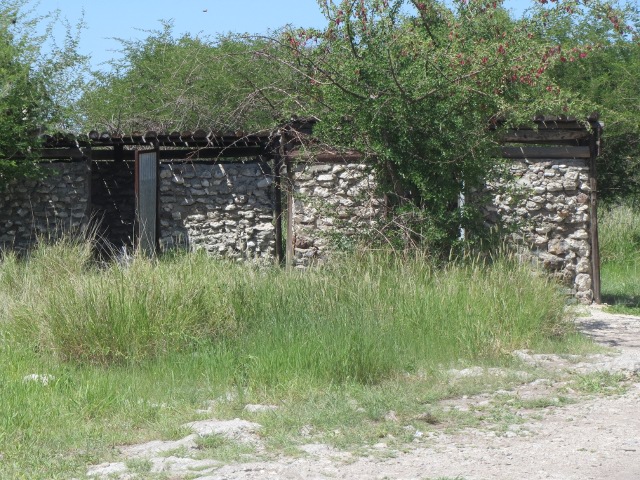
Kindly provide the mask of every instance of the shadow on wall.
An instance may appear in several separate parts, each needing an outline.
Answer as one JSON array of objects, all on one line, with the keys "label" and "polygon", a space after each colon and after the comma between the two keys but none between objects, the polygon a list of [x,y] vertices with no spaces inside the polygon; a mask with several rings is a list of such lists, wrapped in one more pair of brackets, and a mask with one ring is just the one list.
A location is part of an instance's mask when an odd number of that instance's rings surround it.
[{"label": "shadow on wall", "polygon": [[97,225],[98,247],[101,253],[119,251],[132,248],[134,244],[135,204],[135,163],[130,161],[93,161],[91,165],[91,201],[92,217]]}]

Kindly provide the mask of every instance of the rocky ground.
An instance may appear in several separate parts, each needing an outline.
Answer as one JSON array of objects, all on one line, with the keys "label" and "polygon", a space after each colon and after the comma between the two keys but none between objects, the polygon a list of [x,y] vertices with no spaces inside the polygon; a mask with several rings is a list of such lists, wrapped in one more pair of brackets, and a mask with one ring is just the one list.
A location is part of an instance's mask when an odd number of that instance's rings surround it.
[{"label": "rocky ground", "polygon": [[[576,320],[583,331],[600,343],[615,349],[615,354],[594,354],[587,357],[532,354],[526,351],[513,352],[523,361],[556,373],[548,378],[526,383],[513,390],[451,400],[442,403],[441,408],[480,413],[494,407],[514,415],[517,420],[491,425],[463,429],[453,433],[438,430],[424,435],[416,429],[416,440],[401,451],[395,451],[383,441],[373,446],[372,454],[365,456],[339,451],[322,444],[310,444],[303,447],[305,455],[227,464],[212,460],[190,458],[189,452],[195,450],[198,439],[215,433],[252,446],[259,453],[261,449],[258,424],[237,419],[225,421],[209,420],[188,424],[194,433],[176,442],[151,442],[147,444],[122,447],[122,461],[89,467],[87,475],[94,478],[155,478],[212,480],[235,479],[422,479],[441,478],[467,480],[494,479],[529,479],[580,480],[593,479],[626,480],[640,479],[640,318],[606,313],[598,308],[592,308],[589,315]],[[575,378],[594,383],[578,395]],[[603,379],[615,377],[616,383],[597,383],[600,373]],[[467,369],[458,375],[475,375],[475,369]],[[135,470],[139,465],[144,465],[144,472]],[[258,409],[270,406],[247,406]]]}]

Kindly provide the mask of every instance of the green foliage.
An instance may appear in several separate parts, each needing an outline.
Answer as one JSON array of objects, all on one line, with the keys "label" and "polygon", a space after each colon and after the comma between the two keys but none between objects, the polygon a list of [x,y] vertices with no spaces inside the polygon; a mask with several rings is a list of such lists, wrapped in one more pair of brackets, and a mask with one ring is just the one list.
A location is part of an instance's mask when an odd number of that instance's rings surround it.
[{"label": "green foliage", "polygon": [[9,255],[0,266],[0,291],[8,301],[4,313],[11,328],[5,334],[13,340],[72,362],[104,364],[133,364],[197,346],[213,346],[218,352],[212,357],[229,364],[220,371],[231,371],[234,382],[277,383],[302,377],[325,381],[375,383],[399,368],[460,358],[483,359],[497,358],[515,348],[526,348],[547,337],[563,333],[563,299],[548,280],[509,262],[461,264],[438,270],[423,258],[404,259],[391,256],[366,256],[309,272],[286,272],[276,268],[258,268],[228,263],[199,254],[181,255],[159,261],[136,257],[129,266],[114,264],[98,269],[90,265],[91,245],[64,241],[50,246],[41,245],[24,264]]},{"label": "green foliage", "polygon": [[613,306],[612,310],[636,315],[640,314],[640,215],[637,210],[628,205],[622,205],[603,209],[599,213],[599,234],[602,265],[602,281],[603,301]]},{"label": "green foliage", "polygon": [[[62,359],[97,364],[135,363],[202,342],[210,341],[234,328],[234,314],[224,292],[226,284],[222,275],[215,281],[200,282],[204,277],[214,275],[213,264],[201,254],[157,263],[137,256],[130,265],[112,264],[100,271],[91,266],[91,245],[86,243],[75,244],[64,240],[51,246],[41,245],[32,255],[21,273],[10,260],[7,265],[12,267],[3,271],[2,282],[9,285],[21,299],[12,313],[15,323],[15,335],[28,339],[39,349],[50,350]],[[34,315],[41,319],[38,323],[33,321]],[[33,295],[39,298],[36,307]],[[224,264],[215,264],[221,270]],[[31,273],[27,278],[24,269]]]},{"label": "green foliage", "polygon": [[[242,340],[238,349],[251,355],[252,361],[245,366],[247,379],[260,378],[263,383],[278,384],[302,371],[307,378],[329,381],[375,383],[393,373],[399,367],[407,371],[460,358],[484,359],[499,358],[519,345],[534,344],[541,339],[563,333],[562,300],[546,280],[510,263],[455,265],[440,271],[419,258],[405,260],[395,257],[363,257],[316,272],[272,277],[269,282],[254,283],[255,301],[242,302],[239,317],[252,320],[250,335]],[[519,302],[530,296],[532,309]],[[528,288],[536,284],[535,293]],[[511,298],[520,300],[512,303]]]},{"label": "green foliage", "polygon": [[0,14],[0,76],[1,80],[0,91],[0,179],[6,181],[6,177],[20,168],[13,158],[35,146],[33,133],[38,131],[41,108],[46,107],[39,104],[38,100],[43,97],[43,86],[39,79],[31,77],[30,65],[20,62],[21,52],[20,42],[16,40],[11,28],[15,19],[5,6]]},{"label": "green foliage", "polygon": [[[217,418],[243,417],[264,424],[264,439],[272,444],[302,441],[296,434],[305,424],[313,429],[313,440],[351,446],[378,442],[381,431],[411,442],[413,433],[405,430],[430,403],[446,397],[496,389],[514,381],[516,375],[476,377],[450,383],[444,371],[452,366],[510,364],[512,349],[544,347],[548,351],[566,346],[564,312],[563,298],[551,281],[509,261],[496,261],[491,267],[477,263],[437,269],[422,257],[406,258],[364,255],[340,265],[300,272],[225,262],[202,255],[182,255],[155,261],[138,257],[129,267],[113,265],[91,266],[90,245],[67,242],[42,247],[27,261],[9,255],[0,260],[0,437],[0,478],[62,479],[83,477],[87,467],[111,458],[114,446],[188,434],[175,426],[194,420],[195,411],[215,399]],[[198,443],[203,452],[225,460],[247,452],[234,444],[218,444],[215,439]],[[246,403],[269,403],[283,406],[275,415],[243,412]],[[396,411],[400,421],[383,421],[389,409]],[[47,376],[48,382],[23,380],[32,375]],[[429,427],[423,414],[420,430]],[[429,418],[441,418],[438,409]],[[145,464],[129,465],[144,470]]]},{"label": "green foliage", "polygon": [[604,122],[604,133],[601,155],[598,160],[598,188],[600,197],[605,203],[633,202],[637,205],[640,200],[640,86],[635,73],[640,71],[640,11],[637,5],[626,4],[618,11],[603,3],[595,11],[587,10],[583,6],[575,5],[576,12],[569,16],[546,19],[545,25],[541,27],[541,34],[554,39],[563,46],[563,61],[553,67],[552,75],[563,88],[572,90],[582,99],[591,103]]},{"label": "green foliage", "polygon": [[[268,38],[226,35],[213,38],[173,35],[170,22],[141,41],[122,40],[123,60],[112,62],[112,72],[97,75],[80,102],[87,127],[111,130],[177,130],[207,128],[251,131],[271,127],[294,114],[319,118],[315,133],[329,145],[360,150],[374,166],[399,230],[398,239],[413,244],[425,238],[431,247],[446,253],[457,241],[460,227],[481,239],[483,223],[472,202],[458,207],[460,193],[482,185],[496,160],[496,119],[503,128],[529,122],[534,114],[570,114],[582,119],[599,107],[611,128],[603,165],[603,188],[623,194],[636,183],[622,181],[636,163],[637,115],[627,100],[637,98],[637,83],[623,69],[632,71],[638,57],[632,26],[623,24],[634,12],[618,10],[601,0],[543,2],[520,19],[511,18],[500,2],[390,0],[318,1],[329,25],[323,30],[291,28],[276,32]],[[619,94],[615,100],[606,95],[612,86]]]},{"label": "green foliage", "polygon": [[[49,27],[42,35],[34,34],[43,19],[31,17],[28,10],[29,0],[1,0],[0,5],[0,186],[16,175],[36,173],[34,161],[37,157],[38,135],[48,127],[59,129],[69,127],[70,104],[82,81],[78,74],[85,60],[76,53],[77,35],[73,35],[68,24],[66,38],[61,46],[57,45]],[[50,52],[45,54],[44,45],[48,45]],[[50,26],[59,19],[54,16]]]},{"label": "green foliage", "polygon": [[170,22],[163,22],[161,30],[151,31],[144,40],[122,40],[122,60],[112,62],[110,71],[106,73],[95,73],[93,82],[81,99],[80,107],[84,114],[86,127],[118,131],[146,130],[179,131],[198,129],[243,129],[251,131],[273,127],[294,101],[292,94],[292,71],[270,60],[270,50],[275,47],[266,40],[230,35],[212,38],[187,35],[175,38]]},{"label": "green foliage", "polygon": [[[314,106],[311,110],[321,119],[316,132],[329,144],[358,149],[367,154],[375,166],[391,204],[401,212],[417,206],[429,218],[410,227],[413,231],[426,224],[427,240],[445,253],[457,238],[460,225],[477,234],[480,223],[471,203],[462,210],[457,204],[460,193],[481,185],[494,163],[497,143],[489,129],[491,119],[505,119],[504,127],[529,122],[535,114],[561,114],[568,111],[577,116],[586,116],[591,106],[560,86],[548,73],[563,57],[556,41],[538,35],[539,16],[514,20],[498,3],[460,2],[384,0],[318,2],[329,22],[327,29],[321,32],[300,29],[289,32],[289,43],[299,69],[307,72]],[[562,15],[552,10],[544,15]]]},{"label": "green foliage", "polygon": [[614,373],[603,371],[596,372],[580,375],[574,382],[574,387],[583,392],[592,394],[616,395],[625,393],[629,386],[624,381],[629,379],[622,373],[618,372]]},{"label": "green foliage", "polygon": [[628,205],[618,205],[620,206],[602,208],[599,212],[599,238],[601,259],[603,263],[633,263],[640,260],[640,213],[635,209]]}]

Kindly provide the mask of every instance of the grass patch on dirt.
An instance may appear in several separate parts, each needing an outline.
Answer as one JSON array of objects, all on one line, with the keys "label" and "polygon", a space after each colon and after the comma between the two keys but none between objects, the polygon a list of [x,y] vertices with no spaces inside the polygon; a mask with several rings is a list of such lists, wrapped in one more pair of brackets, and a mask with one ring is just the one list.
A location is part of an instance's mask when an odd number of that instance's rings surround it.
[{"label": "grass patch on dirt", "polygon": [[214,434],[208,436],[200,437],[196,440],[197,450],[197,454],[193,455],[193,458],[200,459],[214,459],[223,462],[229,462],[239,460],[243,455],[247,455],[255,453],[255,449],[251,445],[235,442],[223,436]]},{"label": "grass patch on dirt", "polygon": [[629,387],[628,377],[621,373],[613,373],[605,371],[601,371],[579,375],[572,381],[573,388],[581,392],[589,394],[608,395],[617,395],[625,393]]},{"label": "grass patch on dirt", "polygon": [[[179,425],[198,418],[196,411],[215,401],[215,414],[260,421],[268,449],[276,452],[313,439],[345,448],[379,441],[408,442],[432,425],[425,417],[439,424],[472,421],[457,413],[444,414],[433,406],[438,400],[509,384],[514,378],[451,380],[443,371],[473,365],[510,367],[512,350],[581,348],[589,342],[576,336],[564,316],[564,299],[556,286],[544,277],[505,259],[461,263],[438,269],[424,257],[404,258],[391,255],[363,255],[345,262],[303,272],[287,272],[272,266],[239,265],[198,254],[175,255],[155,261],[136,256],[130,264],[97,265],[92,262],[90,244],[66,242],[42,247],[25,261],[6,254],[0,265],[0,363],[5,366],[0,373],[0,478],[58,479],[84,475],[86,466],[116,458],[114,446],[183,435]],[[276,404],[278,411],[256,414],[243,411],[248,403]],[[238,454],[236,447],[203,445],[231,458]]]}]

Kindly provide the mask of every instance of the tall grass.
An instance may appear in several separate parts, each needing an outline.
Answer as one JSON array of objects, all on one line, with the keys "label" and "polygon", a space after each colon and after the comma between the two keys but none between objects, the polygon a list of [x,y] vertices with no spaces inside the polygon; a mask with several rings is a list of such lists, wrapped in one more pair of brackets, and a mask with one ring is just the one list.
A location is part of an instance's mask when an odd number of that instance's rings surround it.
[{"label": "tall grass", "polygon": [[605,209],[600,213],[599,232],[601,250],[602,270],[602,282],[603,300],[612,305],[613,310],[640,315],[640,213],[629,205],[620,205]]},{"label": "tall grass", "polygon": [[[440,378],[436,372],[453,364],[503,362],[514,349],[546,346],[549,339],[561,339],[569,329],[563,318],[563,298],[556,286],[544,277],[503,258],[490,263],[468,262],[437,269],[425,258],[404,259],[389,255],[363,255],[304,272],[237,264],[197,254],[176,255],[158,260],[137,257],[129,264],[95,265],[89,244],[65,241],[52,245],[42,245],[25,261],[6,254],[0,262],[0,407],[0,478],[67,478],[82,476],[86,464],[105,461],[112,445],[172,435],[176,425],[193,419],[194,411],[206,401],[235,390],[240,395],[283,396],[287,398],[317,397],[345,388],[358,392],[372,384],[390,392],[401,387],[387,384],[404,381],[407,372],[419,372],[416,378]],[[53,375],[48,385],[23,380],[32,373]],[[380,399],[373,410],[382,412],[385,407]]]},{"label": "tall grass", "polygon": [[300,375],[335,382],[349,381],[374,382],[393,372],[422,368],[461,359],[474,360],[497,358],[515,349],[531,346],[543,337],[562,329],[562,301],[551,284],[510,262],[501,261],[491,265],[475,264],[436,269],[422,260],[408,261],[392,257],[371,256],[352,260],[317,271],[286,274],[272,271],[268,281],[254,282],[254,297],[239,305],[240,318],[250,322],[249,334],[241,337],[239,350],[251,353],[251,360],[244,367],[250,377],[254,376],[263,382],[274,383]]},{"label": "tall grass", "polygon": [[460,359],[490,359],[532,344],[563,329],[561,296],[547,279],[504,259],[487,265],[479,261],[437,269],[424,258],[408,260],[389,255],[365,255],[306,272],[287,272],[274,268],[249,267],[196,254],[179,255],[159,261],[136,256],[129,265],[113,264],[101,268],[91,265],[90,248],[85,244],[62,243],[40,247],[24,265],[11,256],[5,259],[0,270],[0,286],[15,297],[6,308],[6,334],[66,361],[100,364],[130,364],[204,345],[216,350],[214,357],[231,364],[222,370],[235,372],[236,380],[271,384],[299,376],[334,382],[354,381],[372,383],[396,371]]},{"label": "tall grass", "polygon": [[640,256],[640,212],[629,205],[619,205],[603,209],[599,214],[599,235],[601,259],[603,263],[626,263],[635,262]]},{"label": "tall grass", "polygon": [[[223,265],[207,261],[197,254],[160,262],[137,256],[128,264],[113,263],[101,269],[93,264],[91,246],[87,243],[63,241],[53,245],[40,246],[24,265],[17,265],[15,258],[10,257],[3,262],[0,279],[17,295],[10,313],[12,333],[23,341],[32,341],[40,350],[52,352],[61,359],[100,364],[133,363],[191,346],[201,339],[212,338],[234,328],[232,307],[226,294],[224,276],[216,273]],[[207,278],[210,274],[218,280],[211,282]]]}]

